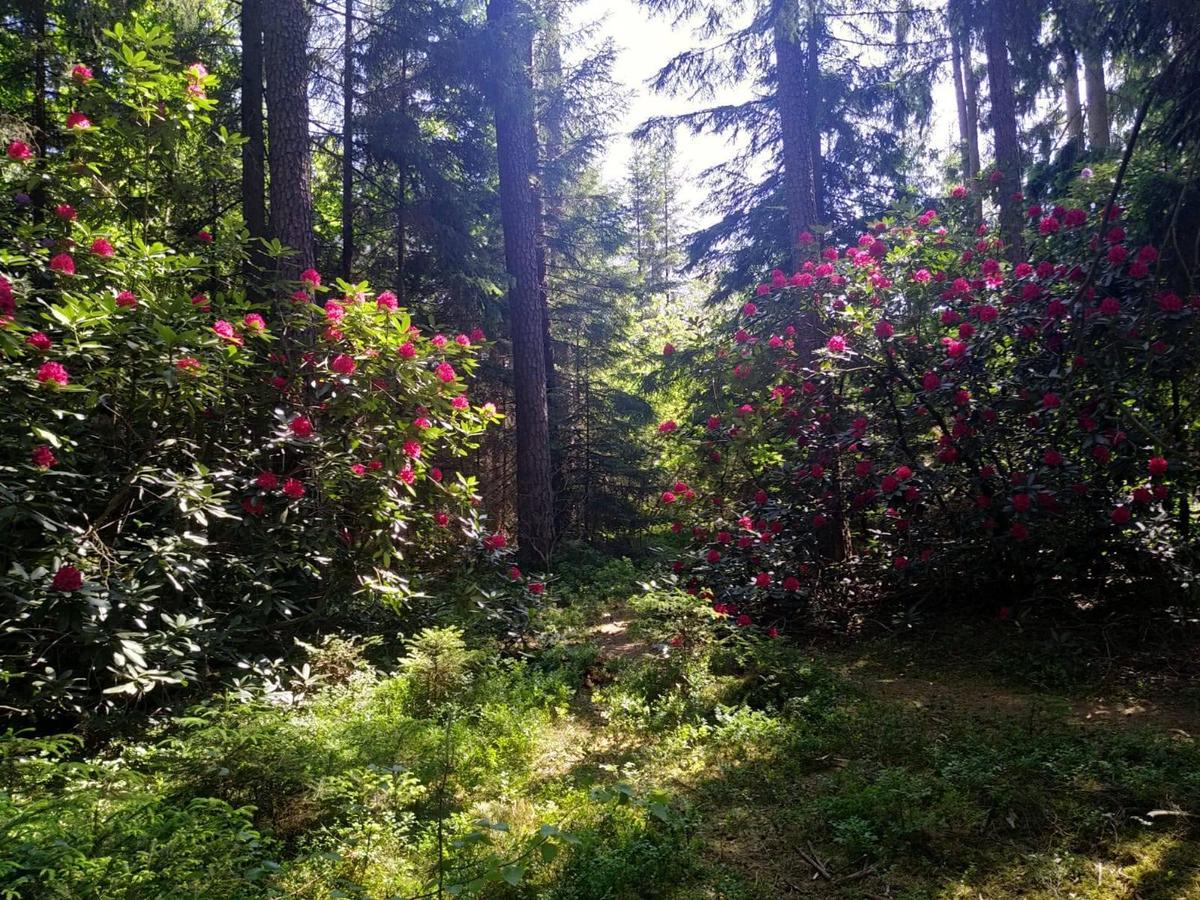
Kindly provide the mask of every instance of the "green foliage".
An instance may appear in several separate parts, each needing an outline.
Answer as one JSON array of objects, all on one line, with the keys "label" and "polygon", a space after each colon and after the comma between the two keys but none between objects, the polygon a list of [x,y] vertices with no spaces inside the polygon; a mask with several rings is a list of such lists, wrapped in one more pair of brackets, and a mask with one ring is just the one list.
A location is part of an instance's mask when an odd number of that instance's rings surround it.
[{"label": "green foliage", "polygon": [[246,247],[228,219],[199,220],[210,186],[202,172],[232,168],[239,141],[213,122],[212,75],[171,59],[171,33],[136,20],[108,32],[108,56],[101,74],[63,87],[64,104],[91,124],[68,128],[67,147],[44,159],[0,162],[6,192],[23,187],[40,198],[0,213],[0,284],[3,307],[0,445],[0,515],[7,537],[0,559],[7,703],[32,713],[113,706],[198,679],[201,671],[268,650],[278,629],[309,617],[400,603],[416,589],[411,580],[451,565],[481,538],[476,479],[458,467],[494,415],[493,407],[470,404],[465,389],[482,337],[430,335],[410,330],[410,317],[386,291],[375,298],[364,284],[337,283],[339,302],[315,272],[301,285],[275,285],[270,305],[251,300],[239,281]]}]

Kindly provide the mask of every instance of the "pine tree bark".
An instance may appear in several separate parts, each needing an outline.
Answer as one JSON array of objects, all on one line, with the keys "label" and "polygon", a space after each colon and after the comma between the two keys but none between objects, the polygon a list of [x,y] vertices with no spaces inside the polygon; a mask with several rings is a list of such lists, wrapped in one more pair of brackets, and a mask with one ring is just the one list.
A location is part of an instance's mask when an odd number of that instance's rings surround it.
[{"label": "pine tree bark", "polygon": [[354,102],[354,55],[353,0],[345,0],[343,38],[343,86],[342,159],[341,230],[342,234],[341,271],[343,279],[351,281],[355,249],[353,179],[354,151],[353,126]]},{"label": "pine tree bark", "polygon": [[779,7],[773,29],[773,37],[776,65],[776,104],[781,126],[783,167],[790,243],[794,268],[799,269],[804,260],[804,251],[800,239],[801,232],[810,231],[818,221],[819,159],[814,159],[814,133],[817,124],[811,120],[809,59],[800,41],[802,30],[797,0],[783,0]]},{"label": "pine tree bark", "polygon": [[1018,196],[1021,188],[1021,160],[1014,92],[1006,36],[1005,0],[989,0],[988,19],[985,31],[985,42],[997,179],[998,204],[1000,211],[1000,229],[1010,261],[1016,262],[1024,259],[1022,232],[1022,205]]},{"label": "pine tree bark", "polygon": [[308,89],[307,44],[310,22],[305,0],[264,0],[263,15],[264,36],[263,51],[268,114],[268,145],[270,220],[273,235],[292,251],[280,263],[280,276],[288,280],[297,280],[300,273],[314,264],[313,228],[308,123]]},{"label": "pine tree bark", "polygon": [[[963,162],[966,185],[970,193],[974,221],[979,222],[983,221],[982,186],[979,182],[981,167],[979,137],[978,82],[973,64],[970,32],[965,28],[961,31],[951,35],[952,50],[956,69],[956,91],[961,84],[963,101],[959,111],[960,134],[963,144]],[[961,81],[957,80],[961,70]]]},{"label": "pine tree bark", "polygon": [[1062,87],[1066,117],[1065,130],[1067,141],[1074,146],[1076,155],[1084,150],[1084,120],[1078,75],[1078,63],[1077,54],[1074,47],[1065,36],[1060,42]]},{"label": "pine tree bark", "polygon": [[262,249],[256,240],[268,237],[265,170],[265,144],[263,110],[263,49],[262,0],[242,0],[240,22],[240,37],[242,53],[240,77],[241,103],[240,115],[241,131],[245,141],[241,149],[241,186],[243,219],[250,237],[257,242],[251,244],[250,263],[253,270],[261,269],[265,262]]},{"label": "pine tree bark", "polygon": [[[539,295],[543,318],[543,342],[545,359],[552,480],[552,487],[555,500],[554,533],[556,539],[566,531],[570,514],[567,502],[567,405],[563,387],[556,366],[551,324],[549,271],[553,262],[547,227],[558,227],[562,217],[564,198],[560,165],[564,142],[561,39],[561,6],[558,0],[550,0],[547,6],[545,26],[541,35],[540,86],[544,100],[541,128],[544,139],[543,152],[535,154],[537,165],[534,174],[535,204],[538,226]],[[538,133],[535,121],[533,138],[536,151]]]},{"label": "pine tree bark", "polygon": [[1083,54],[1085,82],[1087,101],[1087,116],[1088,136],[1091,149],[1100,152],[1108,151],[1110,144],[1110,131],[1109,108],[1105,78],[1103,52],[1099,47],[1085,47]]},{"label": "pine tree bark", "polygon": [[554,507],[551,481],[544,317],[539,292],[538,269],[538,227],[532,172],[536,163],[532,77],[532,14],[525,0],[488,0],[487,17],[493,33],[494,67],[488,79],[493,94],[500,187],[501,216],[507,273],[516,414],[517,502],[519,557],[528,565],[546,565],[552,552]]},{"label": "pine tree bark", "polygon": [[960,142],[960,149],[965,180],[970,184],[973,180],[973,175],[969,150],[968,132],[969,128],[965,89],[963,79],[963,55],[958,35],[951,33],[950,38],[951,48],[952,68]]}]

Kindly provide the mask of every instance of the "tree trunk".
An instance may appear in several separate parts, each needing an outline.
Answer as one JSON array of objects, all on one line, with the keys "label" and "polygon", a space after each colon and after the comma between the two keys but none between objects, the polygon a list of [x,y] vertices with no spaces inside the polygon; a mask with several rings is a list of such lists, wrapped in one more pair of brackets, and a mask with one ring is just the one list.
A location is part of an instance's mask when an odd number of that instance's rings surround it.
[{"label": "tree trunk", "polygon": [[539,300],[542,314],[552,483],[555,506],[553,522],[555,540],[566,530],[569,514],[566,490],[566,402],[556,366],[551,324],[549,271],[553,263],[547,228],[559,226],[564,202],[560,166],[564,137],[562,114],[562,62],[560,41],[561,9],[557,0],[547,3],[545,26],[541,35],[539,85],[543,98],[542,133],[544,140],[544,153],[539,153],[537,122],[531,117],[535,167],[532,173],[535,195],[535,213],[538,226],[538,266]]},{"label": "tree trunk", "polygon": [[989,0],[989,17],[985,31],[985,38],[996,168],[998,173],[997,186],[1001,236],[1005,243],[1009,260],[1016,262],[1024,259],[1022,232],[1022,204],[1018,197],[1021,186],[1021,161],[1011,67],[1005,34],[1006,19],[1003,0]]},{"label": "tree trunk", "polygon": [[1083,51],[1084,69],[1087,103],[1087,114],[1088,136],[1091,149],[1100,152],[1106,152],[1110,145],[1110,131],[1108,101],[1104,70],[1103,50],[1088,47]]},{"label": "tree trunk", "polygon": [[314,257],[308,119],[307,43],[310,21],[304,0],[269,0],[264,7],[264,62],[269,135],[268,145],[270,218],[273,235],[293,251],[280,263],[280,274],[285,280],[297,280],[300,273],[313,265]]},{"label": "tree trunk", "polygon": [[531,11],[523,0],[488,0],[487,17],[492,29],[495,66],[488,79],[493,94],[500,187],[501,216],[505,247],[516,411],[517,501],[519,556],[528,565],[546,565],[552,551],[554,506],[552,493],[546,377],[545,331],[538,282],[538,228],[535,193],[531,178],[537,151],[533,142],[532,39]]},{"label": "tree trunk", "polygon": [[354,231],[353,170],[354,154],[353,131],[354,89],[354,57],[353,0],[345,0],[343,57],[342,190],[341,228],[342,236],[341,270],[343,279],[351,281],[355,248]]},{"label": "tree trunk", "polygon": [[242,210],[246,228],[253,242],[250,251],[250,264],[253,270],[261,269],[265,263],[263,250],[256,240],[268,237],[266,199],[264,122],[263,117],[263,33],[261,0],[242,0],[240,23],[240,36],[242,52],[240,80],[241,98],[241,131],[245,141],[241,149],[242,170],[241,175]]},{"label": "tree trunk", "polygon": [[1074,146],[1076,155],[1084,150],[1084,120],[1080,94],[1080,88],[1078,76],[1078,63],[1076,51],[1070,41],[1065,38],[1061,42],[1061,62],[1062,86],[1066,116],[1065,130],[1067,141]]},{"label": "tree trunk", "polygon": [[964,87],[967,115],[967,147],[969,170],[974,183],[969,185],[974,209],[974,217],[977,222],[983,222],[983,187],[979,182],[981,170],[981,160],[979,136],[979,85],[972,57],[972,46],[970,32],[964,29],[960,37],[964,71]]},{"label": "tree trunk", "polygon": [[963,80],[963,66],[961,45],[957,34],[951,34],[950,38],[951,46],[952,68],[960,142],[960,148],[964,177],[969,186],[973,186],[973,173],[971,169],[971,163],[968,134],[969,129],[965,90]]},{"label": "tree trunk", "polygon": [[811,230],[818,220],[818,160],[813,159],[815,123],[810,120],[808,59],[800,43],[801,25],[797,0],[783,0],[777,13],[773,33],[776,67],[776,103],[781,127],[784,182],[793,267],[799,270],[804,260],[804,250],[799,238],[802,232]]}]

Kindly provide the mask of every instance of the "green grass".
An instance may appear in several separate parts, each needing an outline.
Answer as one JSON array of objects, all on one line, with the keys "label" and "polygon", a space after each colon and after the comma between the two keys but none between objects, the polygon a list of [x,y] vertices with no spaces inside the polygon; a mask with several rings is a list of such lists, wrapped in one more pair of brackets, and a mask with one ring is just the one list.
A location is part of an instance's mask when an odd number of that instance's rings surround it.
[{"label": "green grass", "polygon": [[[0,743],[0,895],[18,897],[410,897],[443,895],[571,900],[823,897],[960,898],[991,897],[1200,898],[1200,834],[1194,814],[1200,813],[1200,749],[1188,735],[1167,729],[1078,727],[1051,703],[1032,716],[998,708],[920,710],[832,667],[847,668],[845,652],[827,663],[787,642],[729,631],[685,596],[639,586],[639,572],[626,561],[586,560],[558,580],[556,593],[578,602],[541,611],[539,650],[524,658],[503,658],[485,643],[469,647],[454,629],[433,629],[399,652],[400,662],[379,670],[345,642],[315,653],[313,668],[330,676],[302,697],[220,697],[94,758],[84,758],[73,741],[10,736]],[[646,651],[603,660],[589,637],[592,623],[615,604],[634,619],[629,633]],[[921,664],[907,657],[910,678]]]}]

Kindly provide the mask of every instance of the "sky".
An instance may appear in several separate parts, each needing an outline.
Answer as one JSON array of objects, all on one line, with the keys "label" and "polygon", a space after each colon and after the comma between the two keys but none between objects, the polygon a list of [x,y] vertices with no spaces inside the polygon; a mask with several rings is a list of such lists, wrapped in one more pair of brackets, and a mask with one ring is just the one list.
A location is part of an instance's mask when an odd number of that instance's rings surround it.
[{"label": "sky", "polygon": [[[623,180],[630,153],[629,131],[648,118],[685,112],[699,106],[685,98],[654,93],[646,84],[662,66],[677,54],[695,45],[695,39],[689,24],[674,25],[668,17],[653,16],[635,0],[586,0],[572,11],[575,24],[599,22],[601,34],[612,38],[618,51],[614,76],[631,91],[630,103],[618,134],[614,138],[601,166],[606,180],[613,182]],[[694,135],[681,131],[677,136],[677,150],[685,179],[683,203],[693,210],[702,202],[704,192],[696,177],[705,169],[730,157],[731,152],[723,137],[715,135]],[[955,139],[957,127],[952,84],[944,72],[934,89],[935,112],[929,134],[930,141],[939,149],[949,148]],[[750,97],[749,88],[725,91],[716,102],[738,101]],[[702,224],[706,217],[694,213],[694,222]]]}]

